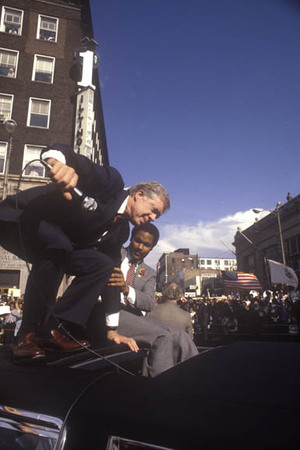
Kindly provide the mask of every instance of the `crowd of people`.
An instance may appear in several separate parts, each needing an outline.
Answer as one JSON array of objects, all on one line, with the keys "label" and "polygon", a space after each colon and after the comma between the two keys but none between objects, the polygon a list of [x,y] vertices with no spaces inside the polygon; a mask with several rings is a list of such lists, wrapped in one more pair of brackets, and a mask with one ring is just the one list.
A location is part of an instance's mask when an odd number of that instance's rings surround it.
[{"label": "crowd of people", "polygon": [[4,313],[0,314],[0,344],[10,344],[14,342],[21,325],[22,318],[23,304],[23,297],[14,297],[4,294],[0,296],[0,307]]},{"label": "crowd of people", "polygon": [[198,299],[190,298],[180,302],[180,306],[189,312],[192,318],[194,335],[202,335],[206,341],[211,336],[219,334],[229,335],[232,334],[248,334],[257,336],[268,331],[279,333],[283,330],[291,334],[297,334],[300,329],[300,299],[295,292],[281,289],[272,291],[266,291],[262,293],[248,294],[250,293],[232,293],[226,296],[216,297],[208,295]]}]

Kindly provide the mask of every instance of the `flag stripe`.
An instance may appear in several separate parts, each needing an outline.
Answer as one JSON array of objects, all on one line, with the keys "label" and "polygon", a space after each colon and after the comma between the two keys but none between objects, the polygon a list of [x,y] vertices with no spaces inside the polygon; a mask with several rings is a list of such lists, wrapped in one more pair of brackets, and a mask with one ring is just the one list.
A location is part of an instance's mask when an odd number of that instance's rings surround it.
[{"label": "flag stripe", "polygon": [[223,271],[222,274],[224,282],[225,287],[232,289],[247,290],[263,290],[260,283],[255,275],[250,273],[234,272],[229,272]]}]

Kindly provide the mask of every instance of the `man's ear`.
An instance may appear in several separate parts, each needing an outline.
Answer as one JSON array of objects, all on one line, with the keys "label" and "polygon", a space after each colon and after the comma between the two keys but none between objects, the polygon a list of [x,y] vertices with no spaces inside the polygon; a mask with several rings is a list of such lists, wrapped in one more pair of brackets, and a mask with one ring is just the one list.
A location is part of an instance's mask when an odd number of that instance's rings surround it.
[{"label": "man's ear", "polygon": [[141,189],[139,190],[135,193],[133,198],[134,198],[135,201],[140,199],[144,197],[144,193]]}]

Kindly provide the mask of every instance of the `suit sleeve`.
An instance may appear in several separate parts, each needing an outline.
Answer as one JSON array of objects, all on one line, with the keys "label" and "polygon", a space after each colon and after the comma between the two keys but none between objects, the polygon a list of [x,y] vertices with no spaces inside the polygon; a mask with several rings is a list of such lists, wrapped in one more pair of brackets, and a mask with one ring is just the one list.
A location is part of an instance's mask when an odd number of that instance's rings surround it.
[{"label": "suit sleeve", "polygon": [[[61,152],[65,157],[67,165],[74,168],[79,177],[78,183],[78,187],[83,190],[85,194],[90,195],[96,192],[99,200],[106,201],[124,188],[124,182],[119,172],[115,168],[108,166],[101,166],[93,162],[83,155],[76,154],[70,146],[62,144],[55,144],[50,147],[52,149]],[[50,150],[49,148],[42,149],[42,154]]]},{"label": "suit sleeve", "polygon": [[151,273],[145,281],[141,289],[135,287],[136,300],[135,307],[141,310],[148,312],[152,311],[154,307],[155,303],[155,295],[156,279],[156,275],[155,271],[151,271]]},{"label": "suit sleeve", "polygon": [[138,281],[134,283],[134,287],[136,300],[134,306],[140,310],[148,312],[153,310],[155,303],[155,298],[156,276],[156,272],[148,266],[146,270],[147,274],[143,277],[139,278]]}]

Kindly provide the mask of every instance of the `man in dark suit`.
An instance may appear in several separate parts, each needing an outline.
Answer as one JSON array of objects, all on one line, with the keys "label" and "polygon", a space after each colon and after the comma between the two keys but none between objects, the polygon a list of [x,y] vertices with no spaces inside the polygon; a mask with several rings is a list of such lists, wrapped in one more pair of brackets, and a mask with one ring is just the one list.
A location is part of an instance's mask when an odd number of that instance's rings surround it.
[{"label": "man in dark suit", "polygon": [[[107,282],[115,266],[120,263],[120,248],[129,236],[129,221],[136,226],[156,219],[170,207],[167,191],[157,182],[139,183],[126,190],[122,179],[117,169],[97,165],[84,156],[76,154],[69,146],[58,144],[42,151],[42,157],[51,167],[49,174],[53,182],[46,186],[30,189],[8,198],[0,204],[0,244],[9,251],[32,263],[32,269],[28,278],[24,299],[24,308],[23,319],[18,342],[14,349],[14,358],[39,358],[44,356],[44,344],[39,327],[44,322],[46,306],[53,310],[48,318],[44,337],[49,338],[51,329],[52,344],[65,351],[77,349],[82,343],[70,341],[58,330],[62,323],[69,323],[84,327],[96,300],[101,293],[106,317],[107,337],[117,343],[124,342],[133,350],[138,350],[135,341],[118,334],[117,330],[120,305],[119,287],[107,287]],[[93,211],[82,208],[82,199],[73,193],[76,186],[86,195],[96,200],[97,208]],[[58,290],[63,274],[75,275],[74,280],[53,308]]]},{"label": "man in dark suit", "polygon": [[155,307],[155,294],[156,272],[143,261],[156,244],[159,238],[159,233],[156,227],[150,222],[133,228],[129,247],[122,250],[122,261],[121,268],[116,267],[109,280],[109,286],[119,286],[121,290],[121,306],[119,325],[119,332],[134,339],[138,344],[148,348],[147,363],[148,374],[153,377],[168,369],[174,365],[198,354],[197,348],[188,334],[183,331],[146,315]]},{"label": "man in dark suit", "polygon": [[193,327],[191,317],[189,313],[180,308],[176,303],[182,298],[183,294],[179,286],[175,283],[168,283],[163,287],[162,292],[162,297],[160,301],[155,306],[153,310],[150,314],[150,316],[166,323],[170,325],[181,329],[187,332],[193,339]]}]

